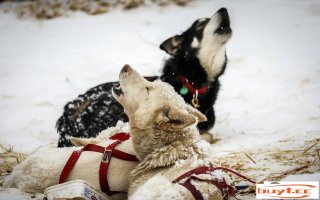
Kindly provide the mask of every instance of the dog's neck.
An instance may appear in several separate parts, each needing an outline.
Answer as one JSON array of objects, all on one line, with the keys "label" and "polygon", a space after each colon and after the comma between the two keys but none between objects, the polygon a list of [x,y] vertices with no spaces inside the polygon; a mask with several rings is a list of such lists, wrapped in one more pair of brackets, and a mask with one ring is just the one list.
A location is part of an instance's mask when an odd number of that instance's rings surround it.
[{"label": "dog's neck", "polygon": [[203,68],[206,72],[208,77],[207,78],[209,82],[212,82],[216,80],[223,72],[225,68],[226,64],[226,49],[225,47],[221,47],[217,52],[215,55],[211,55],[211,52],[206,51],[206,49],[200,50],[197,57],[198,57]]},{"label": "dog's neck", "polygon": [[[147,153],[139,150],[140,148],[136,146],[135,140],[134,133],[132,133],[133,137],[133,144],[138,155],[141,161],[135,169],[131,173],[131,179],[137,178],[142,174],[155,169],[160,168],[168,167],[174,165],[177,161],[181,160],[185,160],[193,158],[202,159],[204,158],[204,154],[202,150],[198,147],[197,143],[197,139],[196,135],[190,134],[185,134],[188,136],[182,137],[185,139],[178,140],[166,145],[159,148],[153,147],[151,152]],[[141,142],[138,143],[141,145]]]},{"label": "dog's neck", "polygon": [[226,51],[226,47],[221,47],[216,53],[212,53],[207,51],[200,51],[190,55],[190,57],[179,56],[171,57],[167,60],[163,69],[163,74],[161,77],[162,80],[171,84],[180,81],[178,77],[183,76],[190,81],[194,81],[196,86],[205,85],[209,85],[214,82],[218,80],[219,76],[223,73],[226,67],[227,62]]}]

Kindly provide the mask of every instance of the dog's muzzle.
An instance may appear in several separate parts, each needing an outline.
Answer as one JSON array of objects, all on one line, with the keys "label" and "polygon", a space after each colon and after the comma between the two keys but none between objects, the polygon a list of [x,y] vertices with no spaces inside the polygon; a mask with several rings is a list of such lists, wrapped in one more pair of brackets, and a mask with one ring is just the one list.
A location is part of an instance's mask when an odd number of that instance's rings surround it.
[{"label": "dog's muzzle", "polygon": [[219,14],[221,19],[219,27],[216,29],[215,33],[220,34],[231,34],[232,31],[230,25],[230,20],[228,12],[226,8],[222,8],[217,11],[218,15]]}]

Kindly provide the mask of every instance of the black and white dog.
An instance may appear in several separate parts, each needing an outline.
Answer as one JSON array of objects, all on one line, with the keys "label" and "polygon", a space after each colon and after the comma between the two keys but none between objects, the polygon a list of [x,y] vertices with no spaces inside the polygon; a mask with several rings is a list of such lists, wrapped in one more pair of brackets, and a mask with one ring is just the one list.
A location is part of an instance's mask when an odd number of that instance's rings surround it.
[{"label": "black and white dog", "polygon": [[[215,122],[215,115],[213,106],[216,100],[220,85],[218,78],[224,73],[227,64],[226,49],[226,44],[231,37],[232,33],[228,12],[226,8],[221,8],[210,18],[202,18],[195,21],[192,26],[180,35],[176,35],[164,41],[159,47],[171,56],[165,63],[160,79],[172,85],[179,94],[183,96],[186,101],[206,115],[208,120],[199,124],[200,133],[210,135],[208,132],[213,126]],[[63,115],[58,120],[56,126],[60,135],[58,147],[71,146],[69,136],[80,137],[95,137],[98,133],[107,128],[115,125],[119,120],[128,121],[128,117],[124,114],[122,106],[112,97],[111,88],[117,84],[117,82],[109,82],[97,86],[88,90],[85,94],[79,95],[77,99],[67,103],[64,109]],[[157,77],[149,77],[150,80],[159,78]]]}]

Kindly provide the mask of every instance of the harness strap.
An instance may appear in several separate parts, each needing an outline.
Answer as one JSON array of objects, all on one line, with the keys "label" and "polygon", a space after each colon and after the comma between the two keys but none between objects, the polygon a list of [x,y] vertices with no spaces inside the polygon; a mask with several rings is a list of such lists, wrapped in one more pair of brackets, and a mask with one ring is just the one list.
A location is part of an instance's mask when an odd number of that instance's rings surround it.
[{"label": "harness strap", "polygon": [[91,144],[89,144],[85,146],[80,150],[73,151],[62,171],[61,176],[60,174],[59,184],[64,183],[68,175],[69,175],[73,168],[76,163],[81,155],[82,152],[85,151],[91,151],[96,152],[103,153],[105,148],[97,145]]},{"label": "harness strap", "polygon": [[124,133],[117,133],[108,139],[117,140],[110,144],[106,147],[99,146],[94,144],[89,144],[85,146],[80,150],[74,151],[69,158],[60,175],[59,184],[64,183],[68,175],[69,175],[80,156],[83,151],[90,151],[102,153],[102,157],[99,170],[99,179],[101,191],[105,193],[110,196],[114,194],[120,193],[123,191],[111,191],[108,183],[107,174],[110,162],[112,157],[115,157],[119,159],[130,161],[139,161],[135,156],[116,149],[114,148],[120,143],[129,139],[131,135]]},{"label": "harness strap", "polygon": [[[172,182],[177,183],[187,188],[191,193],[196,200],[203,200],[203,197],[200,191],[196,189],[194,185],[192,185],[191,180],[203,181],[214,185],[218,188],[219,188],[222,193],[224,199],[226,200],[230,197],[228,195],[235,196],[235,188],[230,185],[226,183],[225,179],[221,180],[215,179],[203,179],[196,176],[194,175],[205,174],[209,174],[214,171],[217,170],[224,170],[232,173],[252,183],[256,183],[256,182],[245,176],[231,169],[224,167],[211,167],[203,166],[191,170],[180,176]],[[183,181],[181,181],[185,179],[187,180]]]},{"label": "harness strap", "polygon": [[223,167],[211,167],[212,169],[212,171],[217,170],[223,170],[233,173],[233,174],[238,176],[254,184],[256,184],[256,182],[249,178],[229,168]]},{"label": "harness strap", "polygon": [[207,173],[210,173],[210,167],[204,166],[200,167],[199,167],[191,170],[180,176],[176,179],[175,180],[174,182],[178,182],[183,179],[189,177],[190,177],[195,174],[196,175]]},{"label": "harness strap", "polygon": [[222,193],[223,197],[224,200],[228,200],[229,199],[229,195],[234,196],[235,194],[235,190],[232,186],[227,184],[225,180],[226,179],[221,180],[213,179],[202,179],[198,177],[192,176],[189,178],[192,179],[209,183],[214,185],[218,188],[219,188]]},{"label": "harness strap", "polygon": [[200,191],[196,189],[196,188],[191,182],[192,177],[191,179],[191,177],[189,178],[184,182],[182,183],[178,183],[181,185],[187,188],[191,193],[196,200],[204,200],[204,199]]},{"label": "harness strap", "polygon": [[139,161],[134,155],[130,154],[127,153],[116,149],[113,149],[112,156],[113,157],[124,160],[129,161]]},{"label": "harness strap", "polygon": [[[129,154],[128,153],[115,149],[113,149],[112,156],[117,158],[120,159],[130,161],[138,161],[138,160],[135,155]],[[109,139],[121,141],[122,142],[128,140],[130,137],[130,135],[125,133],[118,133],[110,137],[109,138]]]},{"label": "harness strap", "polygon": [[114,135],[113,135],[110,137],[108,138],[114,140],[118,140],[122,142],[128,140],[130,137],[130,135],[126,133],[118,133]]},{"label": "harness strap", "polygon": [[111,191],[108,182],[107,177],[107,173],[111,159],[113,150],[117,144],[121,143],[122,142],[118,140],[113,143],[109,145],[106,147],[101,160],[99,172],[99,178],[101,191],[102,191],[110,196],[111,195],[119,193],[121,193],[121,191]]},{"label": "harness strap", "polygon": [[72,170],[74,166],[79,158],[82,152],[82,150],[77,150],[79,151],[74,151],[69,158],[60,175],[59,182],[59,184],[64,183],[67,177]]}]

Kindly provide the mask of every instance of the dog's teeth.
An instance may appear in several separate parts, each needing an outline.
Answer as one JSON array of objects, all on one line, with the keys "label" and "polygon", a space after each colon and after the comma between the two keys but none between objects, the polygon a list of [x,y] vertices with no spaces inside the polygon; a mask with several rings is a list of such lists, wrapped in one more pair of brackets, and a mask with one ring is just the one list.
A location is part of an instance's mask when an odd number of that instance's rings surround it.
[{"label": "dog's teeth", "polygon": [[121,91],[119,90],[121,90],[121,86],[120,85],[116,87],[115,86],[115,90]]}]

